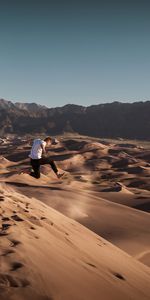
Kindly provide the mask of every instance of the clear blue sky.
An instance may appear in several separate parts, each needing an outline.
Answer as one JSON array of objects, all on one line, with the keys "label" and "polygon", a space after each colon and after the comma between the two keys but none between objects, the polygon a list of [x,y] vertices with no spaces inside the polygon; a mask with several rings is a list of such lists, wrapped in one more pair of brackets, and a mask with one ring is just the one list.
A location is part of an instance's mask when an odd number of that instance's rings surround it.
[{"label": "clear blue sky", "polygon": [[150,100],[150,1],[134,1],[130,0],[122,1],[100,1],[82,1],[48,0],[34,1],[0,0],[0,97],[8,100],[24,102],[35,102],[46,105],[50,107],[61,106],[68,103],[87,105],[115,101],[130,102],[144,100]]}]

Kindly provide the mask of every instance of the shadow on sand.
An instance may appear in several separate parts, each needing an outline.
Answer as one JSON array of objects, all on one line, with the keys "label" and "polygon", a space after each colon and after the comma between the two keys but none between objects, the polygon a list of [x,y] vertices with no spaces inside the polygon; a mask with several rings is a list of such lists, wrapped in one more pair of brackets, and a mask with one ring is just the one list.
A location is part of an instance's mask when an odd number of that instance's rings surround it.
[{"label": "shadow on sand", "polygon": [[55,190],[63,191],[66,190],[58,187],[45,186],[37,185],[39,186],[35,185],[31,185],[26,183],[14,182],[5,181],[6,184],[13,185],[18,187],[22,187],[35,188],[37,189],[42,188],[44,189]]}]

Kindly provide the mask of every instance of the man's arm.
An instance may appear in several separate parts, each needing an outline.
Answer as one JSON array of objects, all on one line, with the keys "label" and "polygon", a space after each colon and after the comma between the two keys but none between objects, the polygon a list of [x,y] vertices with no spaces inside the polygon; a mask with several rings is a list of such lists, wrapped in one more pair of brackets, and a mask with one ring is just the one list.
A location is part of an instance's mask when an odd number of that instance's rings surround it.
[{"label": "man's arm", "polygon": [[46,155],[46,149],[44,143],[42,143],[41,146],[42,150],[42,154],[45,155]]}]

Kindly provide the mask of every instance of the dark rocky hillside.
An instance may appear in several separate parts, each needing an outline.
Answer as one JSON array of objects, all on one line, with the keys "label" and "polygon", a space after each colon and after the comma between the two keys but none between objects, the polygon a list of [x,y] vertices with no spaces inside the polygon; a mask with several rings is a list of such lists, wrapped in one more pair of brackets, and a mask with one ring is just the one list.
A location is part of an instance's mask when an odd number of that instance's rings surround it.
[{"label": "dark rocky hillside", "polygon": [[76,132],[84,135],[88,135],[97,137],[116,138],[120,137],[122,138],[150,139],[150,101],[143,102],[127,103],[114,102],[107,104],[94,105],[87,107],[69,104],[62,107],[50,108],[32,103],[13,103],[0,98],[0,135],[3,136],[8,133],[19,134],[19,135],[39,133],[52,134],[59,134],[65,132]]}]

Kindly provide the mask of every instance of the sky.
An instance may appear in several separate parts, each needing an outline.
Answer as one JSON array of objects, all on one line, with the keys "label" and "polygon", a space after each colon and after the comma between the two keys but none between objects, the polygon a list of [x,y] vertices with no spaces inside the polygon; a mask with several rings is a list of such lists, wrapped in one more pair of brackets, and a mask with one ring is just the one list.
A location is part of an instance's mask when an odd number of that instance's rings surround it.
[{"label": "sky", "polygon": [[150,100],[150,2],[145,0],[137,1],[128,0],[124,1],[107,0],[101,1],[69,0],[25,0],[27,1],[19,0],[0,0],[0,97],[15,102],[34,102],[51,107],[61,106],[70,103],[84,105],[89,105],[117,101],[126,102],[143,101]]}]

